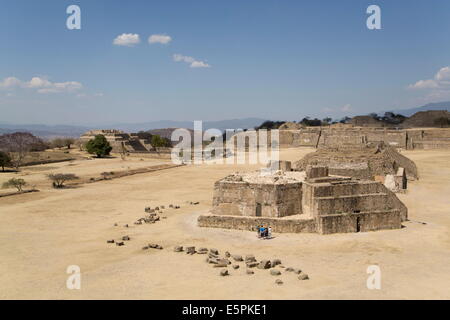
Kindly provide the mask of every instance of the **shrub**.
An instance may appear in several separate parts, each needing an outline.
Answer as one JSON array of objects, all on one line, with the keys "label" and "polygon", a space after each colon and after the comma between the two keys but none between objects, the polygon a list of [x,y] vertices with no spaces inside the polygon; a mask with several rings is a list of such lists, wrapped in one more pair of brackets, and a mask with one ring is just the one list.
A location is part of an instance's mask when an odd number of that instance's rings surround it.
[{"label": "shrub", "polygon": [[17,188],[18,192],[20,192],[22,191],[24,186],[27,184],[24,179],[18,178],[12,178],[5,183],[4,182],[2,187],[5,188],[10,188],[12,187]]},{"label": "shrub", "polygon": [[65,182],[67,181],[79,179],[78,178],[75,174],[64,174],[60,173],[62,174],[49,174],[48,177],[52,182],[53,187],[56,188],[61,188],[63,187]]}]

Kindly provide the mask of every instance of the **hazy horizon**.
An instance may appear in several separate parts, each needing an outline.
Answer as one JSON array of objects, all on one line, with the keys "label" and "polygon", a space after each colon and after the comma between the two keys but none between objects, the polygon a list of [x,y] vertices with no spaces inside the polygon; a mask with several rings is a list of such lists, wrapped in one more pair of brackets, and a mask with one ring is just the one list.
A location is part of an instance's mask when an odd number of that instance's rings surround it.
[{"label": "hazy horizon", "polygon": [[281,3],[271,1],[245,2],[233,1],[224,3],[207,1],[185,2],[162,2],[134,1],[132,5],[126,5],[121,1],[76,1],[81,10],[81,30],[69,30],[66,25],[68,1],[31,2],[21,0],[5,3],[0,14],[0,35],[5,40],[0,45],[0,122],[28,124],[71,125],[108,125],[118,123],[138,123],[163,120],[182,121],[217,121],[229,119],[256,118],[275,120],[301,120],[304,116],[339,119],[348,116],[418,107],[431,102],[450,100],[450,63],[448,57],[450,42],[446,41],[450,23],[447,17],[450,7],[449,1],[435,1],[432,6],[422,1],[409,1],[407,5],[400,2],[376,1],[381,10],[381,30],[369,30],[366,25],[368,1],[339,2],[333,1],[288,1]]}]

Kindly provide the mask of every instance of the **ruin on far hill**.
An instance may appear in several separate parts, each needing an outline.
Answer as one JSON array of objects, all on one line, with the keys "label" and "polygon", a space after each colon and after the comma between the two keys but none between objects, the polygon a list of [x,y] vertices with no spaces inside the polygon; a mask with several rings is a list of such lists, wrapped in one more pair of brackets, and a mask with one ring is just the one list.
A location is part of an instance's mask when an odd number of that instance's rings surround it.
[{"label": "ruin on far hill", "polygon": [[[321,166],[307,166],[306,171],[294,171],[272,170],[273,163],[269,169],[241,174],[237,173],[226,177],[216,182],[214,187],[213,206],[209,214],[201,215],[198,219],[199,226],[246,230],[255,230],[258,225],[271,226],[274,232],[307,233],[318,233],[323,234],[372,231],[387,229],[401,229],[401,222],[407,220],[407,209],[394,193],[377,181],[355,179],[350,177],[335,176],[329,175],[328,168]],[[280,167],[290,168],[287,164]]]},{"label": "ruin on far hill", "polygon": [[80,137],[80,141],[82,146],[97,135],[103,135],[107,140],[111,146],[113,153],[120,153],[124,152],[131,153],[154,153],[170,155],[170,148],[154,148],[151,143],[150,139],[141,139],[137,133],[127,133],[123,131],[119,130],[112,129],[92,130],[85,133]]}]

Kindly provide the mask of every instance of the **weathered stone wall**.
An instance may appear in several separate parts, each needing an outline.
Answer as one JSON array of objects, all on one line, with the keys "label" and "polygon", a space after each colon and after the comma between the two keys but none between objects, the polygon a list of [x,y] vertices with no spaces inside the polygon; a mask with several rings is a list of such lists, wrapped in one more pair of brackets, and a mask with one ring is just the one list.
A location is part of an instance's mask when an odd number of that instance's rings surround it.
[{"label": "weathered stone wall", "polygon": [[385,144],[396,148],[409,149],[425,149],[450,148],[450,128],[412,129],[369,128],[355,127],[347,128],[316,127],[293,130],[279,130],[280,147],[325,147],[329,146],[334,147],[342,147],[346,145],[351,145],[355,146],[360,144],[385,142]]},{"label": "weathered stone wall", "polygon": [[[372,179],[371,173],[369,168],[368,163],[347,163],[329,162],[328,164],[329,174],[338,176],[351,177],[359,179],[368,179],[368,180]],[[324,161],[321,165],[325,165],[328,163]]]},{"label": "weathered stone wall", "polygon": [[287,130],[280,130],[279,133],[280,147],[317,147],[320,136],[321,130],[320,128],[313,128],[309,129]]},{"label": "weathered stone wall", "polygon": [[271,226],[273,232],[282,233],[316,233],[316,223],[314,219],[309,219],[267,218],[244,217],[213,215],[203,215],[198,218],[198,225],[201,227],[207,227],[231,229],[254,231],[256,232],[256,227],[262,225],[267,226]]},{"label": "weathered stone wall", "polygon": [[414,129],[408,130],[408,149],[450,149],[450,129],[440,129],[434,128],[432,129]]},{"label": "weathered stone wall", "polygon": [[335,214],[337,215],[325,215],[317,218],[317,232],[321,234],[346,233],[357,232],[365,232],[388,229],[401,229],[401,223],[400,212],[397,210],[391,210],[389,211],[362,213],[355,213],[343,215]]},{"label": "weathered stone wall", "polygon": [[301,182],[285,184],[254,184],[243,182],[228,182],[218,181],[214,187],[213,206],[212,210],[214,214],[223,215],[248,216],[256,216],[258,204],[260,208],[261,217],[282,217],[290,215],[298,214],[302,212],[301,194],[302,190]]},{"label": "weathered stone wall", "polygon": [[402,221],[407,221],[407,207],[400,201],[396,195],[382,184],[374,181],[354,181],[350,180],[339,183],[324,183],[304,182],[302,195],[303,213],[311,217],[319,217],[324,215],[343,214],[347,214],[359,212],[380,212],[385,211],[398,210]]},{"label": "weathered stone wall", "polygon": [[198,218],[198,226],[203,227],[219,228],[252,231],[256,231],[257,226],[263,225],[272,227],[272,231],[278,233],[316,233],[323,234],[344,233],[365,232],[381,230],[397,229],[401,229],[401,220],[399,210],[391,210],[390,211],[363,213],[355,213],[344,215],[325,215],[317,218],[305,219],[269,218],[243,217],[214,215],[212,214],[203,215]]}]

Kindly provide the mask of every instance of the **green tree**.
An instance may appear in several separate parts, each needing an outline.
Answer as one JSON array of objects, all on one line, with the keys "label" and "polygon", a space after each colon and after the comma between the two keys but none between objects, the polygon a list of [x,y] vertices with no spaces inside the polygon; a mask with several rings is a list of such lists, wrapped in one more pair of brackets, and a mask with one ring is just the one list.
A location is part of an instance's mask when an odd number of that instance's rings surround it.
[{"label": "green tree", "polygon": [[2,187],[4,188],[8,188],[13,187],[17,188],[18,192],[21,192],[24,186],[27,184],[24,179],[18,178],[11,178],[11,179],[4,183]]},{"label": "green tree", "polygon": [[11,158],[8,153],[1,151],[0,152],[0,165],[2,168],[3,173],[5,170],[5,166],[7,166],[12,165],[11,160]]},{"label": "green tree", "polygon": [[158,135],[153,135],[151,139],[151,144],[154,148],[161,147],[170,147],[171,145],[170,140],[162,137]]},{"label": "green tree", "polygon": [[95,155],[100,158],[104,156],[109,155],[112,149],[111,145],[109,143],[105,137],[104,135],[96,135],[94,139],[89,140],[86,144],[86,149],[89,153],[93,154],[97,154]]}]

